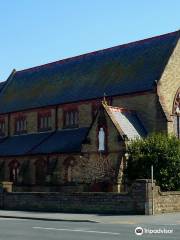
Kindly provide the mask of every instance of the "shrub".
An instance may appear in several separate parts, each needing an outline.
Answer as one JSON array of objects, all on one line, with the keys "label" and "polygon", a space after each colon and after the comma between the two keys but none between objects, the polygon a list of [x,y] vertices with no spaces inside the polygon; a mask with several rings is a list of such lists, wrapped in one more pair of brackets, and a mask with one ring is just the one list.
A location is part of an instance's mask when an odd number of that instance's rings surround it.
[{"label": "shrub", "polygon": [[128,145],[129,160],[128,161],[126,172],[128,179],[133,180],[140,178],[151,178],[151,164],[154,168],[154,179],[156,179],[157,183],[161,188],[163,190],[180,190],[180,141],[174,136],[169,136],[162,134],[154,134],[144,139],[138,139],[131,141]]}]

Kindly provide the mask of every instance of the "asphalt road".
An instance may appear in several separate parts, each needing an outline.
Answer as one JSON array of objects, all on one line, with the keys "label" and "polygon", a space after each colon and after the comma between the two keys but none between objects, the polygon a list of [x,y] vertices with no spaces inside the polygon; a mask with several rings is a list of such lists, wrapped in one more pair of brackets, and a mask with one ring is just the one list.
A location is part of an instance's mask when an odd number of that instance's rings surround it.
[{"label": "asphalt road", "polygon": [[[147,217],[147,222],[136,224],[130,222],[126,223],[127,222],[103,223],[84,222],[66,221],[46,221],[38,220],[22,219],[0,218],[0,240],[97,240],[115,240],[120,239],[125,240],[148,239],[169,239],[180,240],[180,224],[162,224],[156,223],[152,221]],[[145,228],[151,230],[156,230],[160,229],[161,231],[168,230],[172,230],[172,233],[145,233],[140,236],[135,234],[135,228],[138,226],[142,227],[144,232]]]}]

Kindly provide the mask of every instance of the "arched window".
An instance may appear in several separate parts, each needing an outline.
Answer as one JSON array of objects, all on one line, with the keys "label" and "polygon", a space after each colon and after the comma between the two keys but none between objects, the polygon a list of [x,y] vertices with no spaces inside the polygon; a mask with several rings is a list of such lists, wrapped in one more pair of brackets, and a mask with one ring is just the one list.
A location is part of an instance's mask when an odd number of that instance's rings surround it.
[{"label": "arched window", "polygon": [[173,120],[174,132],[176,136],[180,139],[180,90],[179,88],[176,94],[173,106]]},{"label": "arched window", "polygon": [[43,185],[45,183],[46,173],[46,161],[45,163],[44,159],[38,159],[35,163],[35,181],[37,185]]},{"label": "arched window", "polygon": [[65,182],[70,182],[68,183],[73,182],[74,182],[74,167],[76,164],[76,162],[74,158],[72,157],[67,157],[69,158],[65,159],[63,165],[64,163],[64,171],[65,169],[64,174],[65,174],[64,177]]},{"label": "arched window", "polygon": [[16,160],[12,160],[9,164],[9,178],[11,182],[16,183],[18,182],[18,178],[20,165],[18,161]]}]

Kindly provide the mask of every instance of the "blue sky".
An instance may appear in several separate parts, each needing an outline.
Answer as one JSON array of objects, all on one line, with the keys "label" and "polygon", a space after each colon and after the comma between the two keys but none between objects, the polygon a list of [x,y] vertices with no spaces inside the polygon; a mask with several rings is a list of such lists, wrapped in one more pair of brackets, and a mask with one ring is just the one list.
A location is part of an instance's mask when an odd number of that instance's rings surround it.
[{"label": "blue sky", "polygon": [[180,29],[180,0],[84,0],[0,0],[0,81],[6,80],[13,68],[19,70],[54,61],[84,53],[117,45],[173,31]]}]

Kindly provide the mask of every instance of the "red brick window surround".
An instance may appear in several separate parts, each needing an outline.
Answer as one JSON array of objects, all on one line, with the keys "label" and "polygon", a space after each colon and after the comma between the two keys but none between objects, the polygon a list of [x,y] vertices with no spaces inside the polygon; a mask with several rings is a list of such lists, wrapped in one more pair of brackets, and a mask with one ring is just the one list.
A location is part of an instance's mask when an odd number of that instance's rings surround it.
[{"label": "red brick window surround", "polygon": [[5,119],[0,119],[0,137],[6,136],[5,135]]},{"label": "red brick window surround", "polygon": [[65,110],[64,113],[64,128],[74,128],[78,127],[79,117],[78,110],[76,109],[72,109],[70,110]]},{"label": "red brick window surround", "polygon": [[15,134],[23,134],[27,133],[27,121],[26,116],[19,116],[15,118]]},{"label": "red brick window surround", "polygon": [[52,120],[51,111],[47,111],[49,112],[42,112],[38,113],[38,130],[41,131],[47,131],[52,130]]}]

